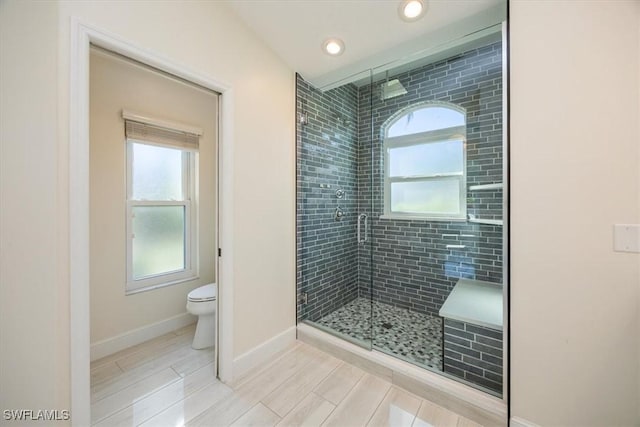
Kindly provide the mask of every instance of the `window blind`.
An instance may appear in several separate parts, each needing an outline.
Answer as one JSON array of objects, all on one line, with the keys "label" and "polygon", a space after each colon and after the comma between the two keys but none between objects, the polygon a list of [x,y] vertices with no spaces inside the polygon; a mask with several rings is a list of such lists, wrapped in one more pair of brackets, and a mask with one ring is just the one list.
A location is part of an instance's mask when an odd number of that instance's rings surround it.
[{"label": "window blind", "polygon": [[123,112],[123,116],[125,120],[125,135],[128,140],[141,143],[179,149],[186,151],[190,151],[197,152],[199,148],[199,137],[202,132],[194,128],[185,129],[186,127],[179,124],[173,125],[168,122],[154,119],[144,120],[144,116],[138,116],[127,112]]}]

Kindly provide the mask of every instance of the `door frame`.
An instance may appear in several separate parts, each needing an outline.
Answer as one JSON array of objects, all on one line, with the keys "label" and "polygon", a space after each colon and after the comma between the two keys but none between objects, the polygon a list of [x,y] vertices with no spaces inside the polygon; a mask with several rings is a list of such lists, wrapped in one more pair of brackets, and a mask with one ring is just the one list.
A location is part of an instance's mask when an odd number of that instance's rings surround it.
[{"label": "door frame", "polygon": [[219,93],[218,184],[218,221],[217,228],[219,247],[224,249],[224,257],[218,257],[217,270],[219,321],[217,338],[218,376],[224,383],[233,379],[233,160],[233,124],[234,94],[232,86],[210,75],[194,71],[181,64],[168,60],[164,56],[139,46],[116,35],[95,27],[73,16],[71,20],[70,55],[69,168],[69,243],[70,305],[70,373],[72,426],[90,425],[90,367],[89,224],[90,217],[89,206],[89,64],[90,46],[94,45],[114,52],[187,81]]}]

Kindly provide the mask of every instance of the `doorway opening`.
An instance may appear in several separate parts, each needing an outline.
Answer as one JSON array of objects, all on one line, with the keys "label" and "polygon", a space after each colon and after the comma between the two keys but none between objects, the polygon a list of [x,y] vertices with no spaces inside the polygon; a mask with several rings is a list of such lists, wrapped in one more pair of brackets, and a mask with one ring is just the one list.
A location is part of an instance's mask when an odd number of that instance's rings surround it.
[{"label": "doorway opening", "polygon": [[[232,214],[233,198],[233,147],[231,143],[233,136],[232,116],[233,94],[231,86],[207,75],[191,71],[180,65],[167,60],[163,56],[139,47],[118,37],[74,19],[71,26],[70,87],[69,183],[70,187],[69,209],[70,215],[70,292],[71,404],[74,425],[87,425],[91,423],[90,369],[91,351],[90,326],[90,298],[89,285],[91,273],[90,264],[90,138],[89,129],[90,107],[89,85],[90,79],[90,53],[92,47],[97,47],[122,56],[132,61],[196,86],[220,94],[220,122],[219,141],[216,166],[219,178],[217,182],[218,206],[217,229],[220,230],[214,256],[217,264],[216,277],[218,288],[218,310],[219,314],[217,348],[218,352],[218,377],[224,382],[232,380],[233,348],[233,276],[232,272],[233,258],[233,218]],[[219,256],[218,248],[224,248],[224,257]]]}]

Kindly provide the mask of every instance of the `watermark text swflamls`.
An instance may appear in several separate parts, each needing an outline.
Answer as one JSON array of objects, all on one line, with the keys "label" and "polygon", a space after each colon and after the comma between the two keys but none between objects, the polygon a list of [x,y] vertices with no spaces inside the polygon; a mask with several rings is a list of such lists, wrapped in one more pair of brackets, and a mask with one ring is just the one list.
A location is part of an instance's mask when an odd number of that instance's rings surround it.
[{"label": "watermark text swflamls", "polygon": [[3,411],[3,418],[7,421],[63,421],[70,420],[70,410],[43,410],[21,409],[13,409],[11,410],[7,409]]}]

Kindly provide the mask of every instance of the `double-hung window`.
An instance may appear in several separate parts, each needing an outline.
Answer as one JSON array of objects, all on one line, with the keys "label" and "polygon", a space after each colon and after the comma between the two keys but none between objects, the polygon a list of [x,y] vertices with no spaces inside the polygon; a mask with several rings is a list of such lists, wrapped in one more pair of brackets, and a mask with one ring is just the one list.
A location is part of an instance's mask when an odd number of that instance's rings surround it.
[{"label": "double-hung window", "polygon": [[442,103],[431,103],[411,107],[404,111],[387,125],[384,135],[384,174],[385,216],[391,218],[457,220],[466,219],[466,156],[465,152],[466,132],[466,119],[464,110],[454,105]]},{"label": "double-hung window", "polygon": [[199,141],[198,130],[180,130],[179,126],[159,125],[143,121],[138,116],[124,112],[125,120],[127,171],[127,277],[126,292],[131,293],[177,283],[195,278],[197,274],[197,219],[195,202],[196,176],[196,157]]}]

